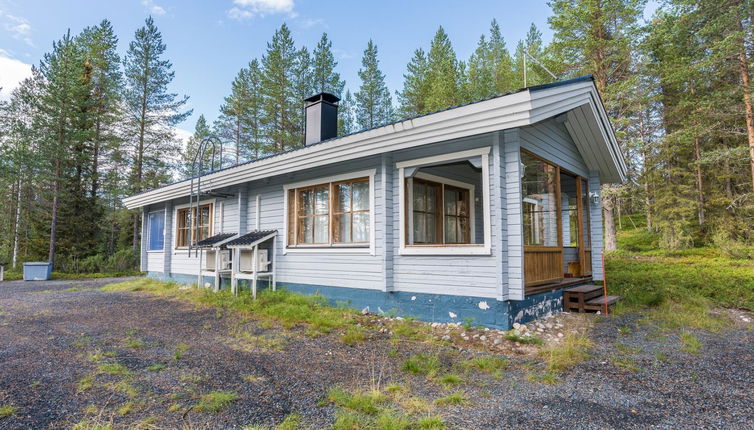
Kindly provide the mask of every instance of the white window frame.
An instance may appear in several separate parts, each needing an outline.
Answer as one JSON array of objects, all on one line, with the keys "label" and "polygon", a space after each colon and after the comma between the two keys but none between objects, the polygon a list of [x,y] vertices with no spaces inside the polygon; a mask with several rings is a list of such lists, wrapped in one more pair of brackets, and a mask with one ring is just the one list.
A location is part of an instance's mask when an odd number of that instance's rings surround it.
[{"label": "white window frame", "polygon": [[[178,218],[177,214],[180,209],[187,208],[191,206],[196,206],[196,201],[192,204],[187,203],[179,205],[175,205],[173,208],[173,221],[171,226],[173,233],[171,248],[176,251],[188,250],[188,246],[184,246],[180,247],[176,246],[177,242],[177,226]],[[210,217],[211,222],[210,231],[210,236],[217,234],[216,227],[215,216],[217,203],[215,198],[203,200],[199,203],[199,206],[210,204],[212,209],[212,213]]]},{"label": "white window frame", "polygon": [[[399,173],[399,220],[400,238],[399,255],[491,255],[491,221],[489,171],[489,160],[490,146],[475,149],[403,161],[396,163]],[[407,194],[405,173],[406,169],[425,167],[468,159],[481,156],[483,225],[484,231],[484,244],[459,246],[435,245],[412,246],[406,244],[406,220],[409,212],[406,203]],[[442,180],[437,182],[446,182],[450,185],[457,186],[462,183],[419,172],[415,176],[421,178],[431,176]],[[473,192],[470,196],[470,210],[474,211],[475,202]],[[472,218],[471,226],[473,233],[475,222]],[[466,183],[462,188],[469,187]],[[475,218],[475,213],[471,213]]]},{"label": "white window frame", "polygon": [[[416,178],[436,183],[466,190],[469,194],[469,207],[470,237],[472,240],[476,237],[475,222],[476,224],[475,203],[475,185],[435,175],[422,172],[418,172],[412,178],[407,178],[409,183],[406,191],[408,195],[408,201],[413,203],[413,179]],[[409,225],[413,225],[413,210],[409,210],[407,214]],[[413,229],[408,229],[409,242],[413,242]],[[472,246],[475,244],[465,244],[462,246]],[[444,217],[444,212],[437,215]],[[434,246],[432,245],[419,245],[422,246]],[[444,195],[441,197],[444,202]],[[443,211],[445,209],[443,204]],[[443,235],[445,234],[443,228]]]},{"label": "white window frame", "polygon": [[[375,182],[376,168],[367,170],[348,173],[287,184],[283,186],[284,194],[284,220],[282,237],[285,244],[283,248],[283,254],[294,253],[329,253],[362,254],[376,255],[375,212]],[[369,209],[370,213],[369,222],[369,227],[370,231],[368,244],[331,243],[329,244],[302,244],[294,246],[288,246],[289,206],[290,203],[288,197],[290,189],[294,189],[350,180],[368,177],[369,187]]]},{"label": "white window frame", "polygon": [[[165,221],[167,218],[167,207],[162,209],[153,211],[149,211],[147,215],[147,249],[147,253],[164,253],[167,245],[165,242],[165,238],[168,227],[165,225]],[[160,213],[161,211],[163,214],[163,246],[161,250],[150,250],[151,240],[151,220],[150,215],[154,213]]]}]

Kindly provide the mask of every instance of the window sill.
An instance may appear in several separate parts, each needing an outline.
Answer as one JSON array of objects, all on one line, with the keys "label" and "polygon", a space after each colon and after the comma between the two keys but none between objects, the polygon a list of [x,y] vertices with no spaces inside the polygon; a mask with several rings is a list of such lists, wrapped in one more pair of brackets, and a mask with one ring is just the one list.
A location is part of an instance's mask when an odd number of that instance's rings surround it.
[{"label": "window sill", "polygon": [[160,250],[148,250],[145,252],[150,253],[164,253],[164,249]]},{"label": "window sill", "polygon": [[370,254],[374,255],[373,248],[369,245],[362,246],[310,246],[288,247],[284,248],[284,254],[293,253],[327,253],[350,254]]},{"label": "window sill", "polygon": [[399,249],[399,255],[424,255],[428,256],[435,255],[447,255],[462,256],[467,255],[471,256],[476,255],[483,256],[487,256],[491,255],[491,247],[482,245],[480,246],[433,246],[404,246]]}]

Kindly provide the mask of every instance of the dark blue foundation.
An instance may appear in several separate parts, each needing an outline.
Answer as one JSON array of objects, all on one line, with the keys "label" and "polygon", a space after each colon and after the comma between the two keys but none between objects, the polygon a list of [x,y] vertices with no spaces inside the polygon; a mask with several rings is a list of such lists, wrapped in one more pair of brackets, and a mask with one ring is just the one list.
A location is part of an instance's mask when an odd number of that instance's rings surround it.
[{"label": "dark blue foundation", "polygon": [[[373,313],[416,318],[427,322],[453,322],[468,323],[501,330],[510,330],[514,323],[526,323],[563,309],[562,289],[528,296],[522,301],[499,301],[493,298],[402,292],[387,292],[354,288],[323,286],[280,282],[277,286],[292,292],[308,295],[319,294],[326,298],[332,305],[341,305],[360,310],[366,309]],[[186,284],[196,284],[197,275],[172,274],[168,275],[161,272],[148,272],[149,278]],[[239,280],[240,288],[249,288],[249,281]],[[229,279],[222,279],[222,288],[229,288]],[[213,284],[214,278],[204,276],[204,281]],[[267,287],[265,282],[259,282],[260,289]]]}]

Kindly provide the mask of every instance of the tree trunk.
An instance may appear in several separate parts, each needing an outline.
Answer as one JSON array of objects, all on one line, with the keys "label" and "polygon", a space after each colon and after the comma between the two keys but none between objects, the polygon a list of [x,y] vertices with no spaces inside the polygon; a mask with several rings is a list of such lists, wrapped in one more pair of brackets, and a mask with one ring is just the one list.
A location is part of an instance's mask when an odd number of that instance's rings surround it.
[{"label": "tree trunk", "polygon": [[100,137],[101,139],[101,119],[98,117],[95,128],[95,133],[93,145],[92,183],[91,188],[91,195],[92,199],[96,198],[98,190],[99,183],[99,179],[98,177],[99,173],[98,169],[99,163]]},{"label": "tree trunk", "polygon": [[614,202],[612,196],[606,196],[602,198],[603,212],[603,220],[605,228],[605,252],[611,252],[617,250],[617,238],[614,214]]},{"label": "tree trunk", "polygon": [[696,178],[697,198],[697,212],[699,224],[702,228],[705,223],[705,215],[704,200],[703,185],[702,172],[700,163],[701,159],[701,148],[699,138],[695,136],[694,143],[694,149],[695,171]]},{"label": "tree trunk", "polygon": [[54,192],[51,221],[49,250],[48,257],[48,261],[54,269],[54,263],[56,247],[56,241],[58,217],[60,187],[61,165],[59,157],[55,162],[55,171]]},{"label": "tree trunk", "polygon": [[[742,84],[743,100],[744,105],[747,130],[747,134],[749,147],[752,187],[754,193],[754,108],[752,105],[748,63],[745,40],[741,40],[738,57],[739,71]],[[741,23],[738,19],[737,23],[740,31],[743,31]]]},{"label": "tree trunk", "polygon": [[22,182],[18,180],[17,188],[16,211],[14,225],[14,235],[12,257],[12,268],[16,269],[19,250],[20,227],[21,213]]}]

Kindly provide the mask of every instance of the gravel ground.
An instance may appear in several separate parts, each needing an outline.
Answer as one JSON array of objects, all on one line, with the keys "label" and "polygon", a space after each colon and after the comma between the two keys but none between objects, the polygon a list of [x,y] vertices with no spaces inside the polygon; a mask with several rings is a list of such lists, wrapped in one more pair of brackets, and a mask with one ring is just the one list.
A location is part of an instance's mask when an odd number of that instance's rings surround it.
[{"label": "gravel ground", "polygon": [[[528,375],[540,371],[542,363],[531,355],[512,358],[513,366],[497,378],[481,372],[463,376],[464,384],[449,390],[420,376],[408,376],[400,370],[400,363],[414,352],[440,353],[447,364],[479,354],[465,350],[404,342],[394,346],[387,334],[375,334],[367,342],[348,347],[335,336],[307,337],[302,329],[265,328],[213,309],[138,293],[103,292],[98,288],[115,280],[88,280],[82,281],[0,282],[0,406],[14,405],[17,413],[0,419],[1,429],[67,428],[85,419],[97,418],[113,423],[115,428],[128,428],[151,421],[152,428],[241,428],[250,424],[274,425],[293,412],[300,413],[308,428],[327,428],[334,419],[335,409],[320,402],[333,385],[367,388],[376,373],[384,384],[396,380],[430,401],[462,388],[471,404],[435,407],[450,429],[560,429],[565,426],[576,429],[754,429],[754,330],[751,322],[738,322],[735,327],[720,333],[695,333],[703,343],[698,354],[683,352],[677,334],[660,332],[634,315],[598,319],[590,333],[596,345],[590,359],[562,375],[560,383],[551,385],[530,381]],[[192,409],[201,395],[214,391],[233,391],[240,399],[214,415]],[[127,369],[102,373],[101,363],[120,363]]]}]

